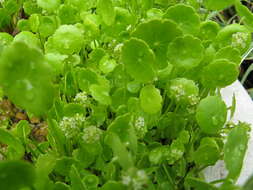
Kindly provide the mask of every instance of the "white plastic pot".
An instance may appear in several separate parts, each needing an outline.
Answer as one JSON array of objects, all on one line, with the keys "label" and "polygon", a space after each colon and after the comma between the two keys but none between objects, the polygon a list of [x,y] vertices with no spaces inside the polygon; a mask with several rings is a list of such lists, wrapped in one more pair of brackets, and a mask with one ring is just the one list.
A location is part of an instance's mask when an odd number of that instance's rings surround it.
[{"label": "white plastic pot", "polygon": [[[237,123],[239,121],[250,123],[252,127],[253,125],[253,102],[247,92],[244,88],[239,81],[237,81],[230,86],[229,86],[223,89],[222,90],[222,96],[228,107],[232,105],[233,94],[235,95],[236,99],[236,109],[235,114],[233,118],[233,121]],[[250,138],[243,166],[240,176],[237,182],[238,186],[244,184],[249,177],[253,174],[253,128],[250,134]],[[225,178],[227,174],[224,163],[223,161],[219,161],[215,166],[209,167],[204,171],[205,175],[207,181],[212,181]]]}]

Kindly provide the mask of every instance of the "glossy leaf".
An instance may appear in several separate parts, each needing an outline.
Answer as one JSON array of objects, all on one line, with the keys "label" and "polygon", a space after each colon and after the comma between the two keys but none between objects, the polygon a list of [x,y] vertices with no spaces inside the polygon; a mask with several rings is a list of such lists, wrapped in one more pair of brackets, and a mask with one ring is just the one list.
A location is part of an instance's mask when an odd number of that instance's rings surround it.
[{"label": "glossy leaf", "polygon": [[157,67],[163,67],[167,66],[167,59],[166,54],[168,46],[168,45],[171,41],[177,37],[182,35],[182,31],[178,28],[177,24],[169,20],[162,20],[154,19],[156,20],[151,20],[140,24],[132,34],[132,36],[136,37],[145,41],[151,48],[155,54],[156,58],[156,63]]},{"label": "glossy leaf", "polygon": [[215,58],[216,59],[227,59],[227,60],[232,62],[236,64],[236,65],[240,65],[241,61],[241,58],[242,60],[239,50],[231,46],[227,46],[227,47],[222,48],[216,53]]},{"label": "glossy leaf", "polygon": [[162,96],[160,95],[160,91],[152,85],[147,85],[141,89],[140,96],[140,104],[142,108],[145,112],[150,114],[154,114],[160,111],[162,107]]},{"label": "glossy leaf", "polygon": [[[51,38],[52,41],[51,41],[53,49],[62,54],[65,54],[70,55],[74,53],[78,53],[81,49],[83,45],[84,41],[84,38],[82,34],[82,30],[73,25],[61,25],[55,32]],[[50,41],[47,42],[50,43]]]},{"label": "glossy leaf", "polygon": [[122,60],[125,66],[128,73],[135,79],[140,82],[148,82],[154,80],[155,74],[154,69],[155,57],[152,51],[144,41],[134,38],[132,38],[126,42],[125,43],[122,50]]},{"label": "glossy leaf", "polygon": [[227,141],[224,148],[224,159],[226,167],[229,173],[228,178],[234,179],[238,178],[242,167],[244,158],[247,148],[249,137],[248,133],[249,127],[247,124],[243,123],[239,123],[239,124],[235,126],[235,128],[230,131],[228,135]]},{"label": "glossy leaf", "polygon": [[[208,88],[223,87],[227,86],[233,83],[237,78],[239,74],[239,70],[237,65],[233,62],[228,61],[230,60],[224,59],[218,59],[216,60],[215,60],[207,66],[203,68],[201,75],[201,81],[204,86]],[[229,59],[235,59],[231,57],[230,57]]]},{"label": "glossy leaf", "polygon": [[204,54],[204,49],[202,45],[200,40],[190,35],[186,35],[186,36],[176,38],[173,42],[169,44],[167,54],[168,59],[172,65],[173,64],[176,67],[187,69],[190,69],[195,67],[198,66],[202,59]]},{"label": "glossy leaf", "polygon": [[195,151],[193,156],[195,163],[206,166],[209,165],[213,165],[217,162],[220,157],[220,152],[219,147],[215,140],[209,137],[206,137],[201,140],[200,145],[196,151]]},{"label": "glossy leaf", "polygon": [[201,100],[197,108],[196,115],[197,122],[203,132],[209,134],[215,134],[219,132],[222,128],[226,121],[227,115],[227,110],[226,105],[219,96],[209,96]]},{"label": "glossy leaf", "polygon": [[26,44],[18,42],[20,43],[15,43],[4,51],[0,61],[0,81],[3,86],[6,95],[17,105],[36,115],[42,115],[46,113],[53,104],[54,94],[54,89],[51,83],[51,76],[49,72],[50,68],[44,63],[44,58],[40,51],[28,47]]},{"label": "glossy leaf", "polygon": [[200,27],[200,19],[196,11],[193,7],[183,4],[178,4],[168,8],[163,17],[164,18],[170,19],[177,23],[182,30],[184,34],[190,34],[194,35],[198,34]]}]

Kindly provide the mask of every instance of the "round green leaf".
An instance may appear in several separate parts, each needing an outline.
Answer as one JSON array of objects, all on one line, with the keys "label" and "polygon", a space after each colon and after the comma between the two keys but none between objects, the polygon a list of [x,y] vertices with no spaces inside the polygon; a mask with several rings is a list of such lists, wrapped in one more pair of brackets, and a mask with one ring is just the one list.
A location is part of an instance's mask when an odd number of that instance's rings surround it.
[{"label": "round green leaf", "polygon": [[86,185],[90,188],[96,188],[99,183],[99,178],[95,175],[91,175],[93,174],[89,175],[86,175],[83,180]]},{"label": "round green leaf", "polygon": [[175,23],[177,23],[184,33],[185,34],[190,34],[194,35],[198,34],[200,26],[200,19],[196,11],[190,6],[183,4],[177,4],[177,5],[169,7],[163,17],[175,21]]},{"label": "round green leaf", "polygon": [[207,8],[211,10],[221,10],[233,5],[234,4],[236,0],[204,0],[203,2],[206,8]]},{"label": "round green leaf", "polygon": [[36,35],[31,32],[27,31],[23,31],[21,32],[15,36],[13,41],[16,42],[23,42],[27,44],[25,45],[27,45],[34,48],[38,48],[40,49],[41,44],[39,39],[38,39]]},{"label": "round green leaf", "polygon": [[147,85],[141,89],[140,96],[140,104],[142,108],[145,112],[150,114],[154,114],[160,111],[162,107],[162,96],[160,95],[160,91],[152,85]]},{"label": "round green leaf", "polygon": [[0,81],[5,93],[13,103],[14,103],[27,111],[36,115],[40,115],[45,114],[52,105],[54,97],[54,88],[51,82],[50,67],[45,64],[44,57],[40,51],[29,47],[25,44],[20,42],[16,42],[4,50],[0,60]]},{"label": "round green leaf", "polygon": [[84,42],[84,38],[81,30],[75,26],[73,25],[61,25],[55,32],[53,36],[51,37],[52,39],[52,44],[54,49],[60,53],[70,55],[74,53],[79,53],[82,47]]},{"label": "round green leaf", "polygon": [[32,186],[35,181],[35,171],[31,164],[28,163],[23,161],[1,161],[0,166],[0,171],[1,175],[0,176],[0,180],[1,188],[7,190],[16,190],[27,187],[32,187]]},{"label": "round green leaf", "polygon": [[220,29],[220,27],[218,23],[210,20],[204,22],[202,22],[200,26],[200,30],[199,35],[200,38],[206,40],[214,40],[216,38],[217,34]]},{"label": "round green leaf", "polygon": [[218,145],[214,139],[209,137],[206,137],[201,140],[200,145],[196,151],[194,152],[193,156],[194,162],[200,165],[214,165],[218,160],[220,156],[219,146]]},{"label": "round green leaf", "polygon": [[226,105],[219,96],[209,96],[201,100],[197,108],[196,115],[197,122],[203,132],[209,134],[215,134],[219,132],[225,124],[227,116],[227,110]]},{"label": "round green leaf", "polygon": [[200,40],[192,36],[188,35],[185,36],[176,38],[174,41],[169,44],[168,49],[167,55],[170,62],[172,64],[177,67],[188,69],[198,66],[202,59],[204,55],[204,48],[202,45]]},{"label": "round green leaf", "polygon": [[77,14],[78,10],[77,8],[71,5],[64,4],[60,6],[59,10],[58,15],[61,21],[61,24],[73,24],[77,22],[78,20],[78,15],[80,14]]},{"label": "round green leaf", "polygon": [[38,30],[41,36],[46,37],[47,37],[53,34],[57,28],[58,27],[56,21],[54,17],[50,16],[41,16],[40,18],[40,22],[38,28]]},{"label": "round green leaf", "polygon": [[175,23],[169,20],[165,20],[155,19],[156,20],[151,20],[140,24],[132,34],[132,36],[136,37],[145,41],[153,51],[155,53],[156,57],[156,63],[160,68],[163,67],[163,68],[167,66],[167,58],[166,54],[168,46],[169,43],[177,37],[182,35],[181,31]]},{"label": "round green leaf", "polygon": [[231,46],[227,46],[227,47],[222,48],[216,53],[215,58],[216,59],[227,59],[227,60],[232,62],[239,66],[241,62],[242,58],[240,54],[239,50]]},{"label": "round green leaf", "polygon": [[0,32],[0,43],[4,45],[9,45],[13,40],[13,36],[8,33],[2,32]]},{"label": "round green leaf", "polygon": [[239,74],[239,70],[237,65],[234,63],[226,59],[218,59],[216,60],[215,60],[211,63],[205,67],[204,67],[202,72],[201,75],[201,81],[204,86],[209,88],[224,87],[225,87],[233,83],[237,78]]},{"label": "round green leaf", "polygon": [[152,51],[144,41],[139,39],[133,38],[129,39],[131,40],[126,41],[122,49],[122,60],[125,65],[127,72],[135,79],[140,82],[148,82],[154,80],[155,74],[153,67],[155,61],[155,57]]}]

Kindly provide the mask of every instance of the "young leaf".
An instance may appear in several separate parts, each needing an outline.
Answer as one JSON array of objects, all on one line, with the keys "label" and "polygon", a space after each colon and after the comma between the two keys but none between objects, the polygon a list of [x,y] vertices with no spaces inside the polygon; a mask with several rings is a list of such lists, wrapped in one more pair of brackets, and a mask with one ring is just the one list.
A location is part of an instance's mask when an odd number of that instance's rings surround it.
[{"label": "young leaf", "polygon": [[154,114],[160,111],[161,111],[162,105],[162,96],[160,95],[160,91],[152,85],[147,85],[141,89],[140,96],[140,104],[142,108],[145,112],[150,114]]},{"label": "young leaf", "polygon": [[123,143],[128,143],[131,151],[136,152],[137,150],[137,140],[133,127],[131,123],[132,118],[130,114],[128,113],[117,117],[110,125],[108,128],[108,132],[112,132],[118,135],[120,139]]},{"label": "young leaf", "polygon": [[207,21],[205,21],[201,23],[200,28],[199,36],[201,39],[208,40],[214,40],[217,35],[219,30],[220,30],[220,28],[219,24],[213,21],[209,20]]},{"label": "young leaf", "polygon": [[249,137],[248,133],[249,127],[246,123],[240,123],[234,127],[229,133],[228,136],[227,141],[224,148],[224,162],[225,160],[226,167],[229,173],[228,178],[234,179],[238,178],[242,167],[244,158],[247,148]]},{"label": "young leaf", "polygon": [[187,69],[190,69],[195,67],[198,66],[202,59],[204,55],[204,48],[200,40],[190,35],[186,35],[186,36],[176,38],[173,42],[169,44],[168,49],[167,55],[168,59],[172,65],[173,64],[176,67]]},{"label": "young leaf", "polygon": [[222,128],[226,121],[227,115],[227,110],[226,105],[219,96],[209,96],[201,100],[197,108],[196,115],[197,122],[204,133],[211,134],[215,134],[219,132]]},{"label": "young leaf", "polygon": [[154,80],[155,76],[154,67],[155,57],[152,51],[144,41],[139,39],[133,38],[129,39],[131,40],[126,41],[122,49],[122,60],[125,65],[126,69],[127,72],[135,79],[140,82],[150,82],[150,81]]},{"label": "young leaf", "polygon": [[209,137],[206,137],[201,140],[200,145],[196,151],[195,151],[193,155],[193,160],[194,158],[195,163],[206,166],[209,165],[213,165],[217,162],[220,157],[220,152],[219,147],[215,140],[214,139]]},{"label": "young leaf", "polygon": [[200,20],[199,16],[194,8],[190,6],[183,4],[179,4],[169,7],[163,17],[164,18],[166,18],[172,20],[179,25],[182,30],[184,34],[188,34],[197,35],[199,31],[200,27]]},{"label": "young leaf", "polygon": [[215,58],[216,59],[227,59],[227,60],[232,62],[239,66],[241,62],[242,57],[241,59],[240,51],[237,49],[231,46],[227,46],[222,48],[216,53]]},{"label": "young leaf", "polygon": [[[229,61],[230,60],[224,59],[218,59],[216,60],[215,60],[205,67],[204,67],[202,72],[201,75],[201,81],[204,86],[208,88],[224,87],[229,85],[233,83],[237,78],[239,74],[239,70],[237,65],[235,65],[237,64]],[[232,59],[231,56],[230,59]]]},{"label": "young leaf", "polygon": [[[82,30],[77,27],[73,25],[61,25],[49,39],[48,42],[49,43],[51,42],[52,44],[53,49],[62,54],[70,55],[75,53],[79,53],[83,45],[84,41],[83,33]],[[45,42],[46,50],[50,50],[51,49],[47,48],[47,44]]]},{"label": "young leaf", "polygon": [[111,132],[108,132],[104,140],[106,144],[110,146],[113,151],[114,156],[118,159],[117,160],[122,168],[125,170],[129,169],[129,168],[133,167],[134,164],[132,158],[130,154],[127,150],[125,146],[121,141],[119,137],[115,133]]}]

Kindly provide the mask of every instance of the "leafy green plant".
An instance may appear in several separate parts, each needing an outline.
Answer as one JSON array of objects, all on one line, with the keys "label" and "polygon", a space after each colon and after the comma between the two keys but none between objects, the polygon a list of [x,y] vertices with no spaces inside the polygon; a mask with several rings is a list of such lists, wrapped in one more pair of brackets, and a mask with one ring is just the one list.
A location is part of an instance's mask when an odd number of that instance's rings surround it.
[{"label": "leafy green plant", "polygon": [[[20,111],[28,117],[17,120],[12,114],[8,115],[9,123],[0,126],[0,152],[2,161],[0,161],[0,189],[11,190],[42,190],[46,189],[53,190],[139,190],[143,189],[154,190],[201,190],[205,189],[212,190],[250,189],[252,185],[251,179],[241,188],[235,184],[241,172],[249,138],[250,125],[243,123],[232,123],[235,107],[235,100],[229,109],[221,98],[220,89],[231,84],[238,78],[240,62],[250,49],[253,15],[239,0],[219,1],[204,0],[202,4],[196,0],[177,1],[153,0],[128,1],[124,0],[22,0],[2,0],[0,4],[0,95],[1,101],[7,99],[14,104],[13,109]],[[240,23],[222,25],[210,19],[212,14],[234,5],[241,19]],[[226,178],[207,183],[203,171],[206,167],[215,165],[220,159],[224,162],[228,173]],[[36,138],[39,132],[43,140]]]}]

